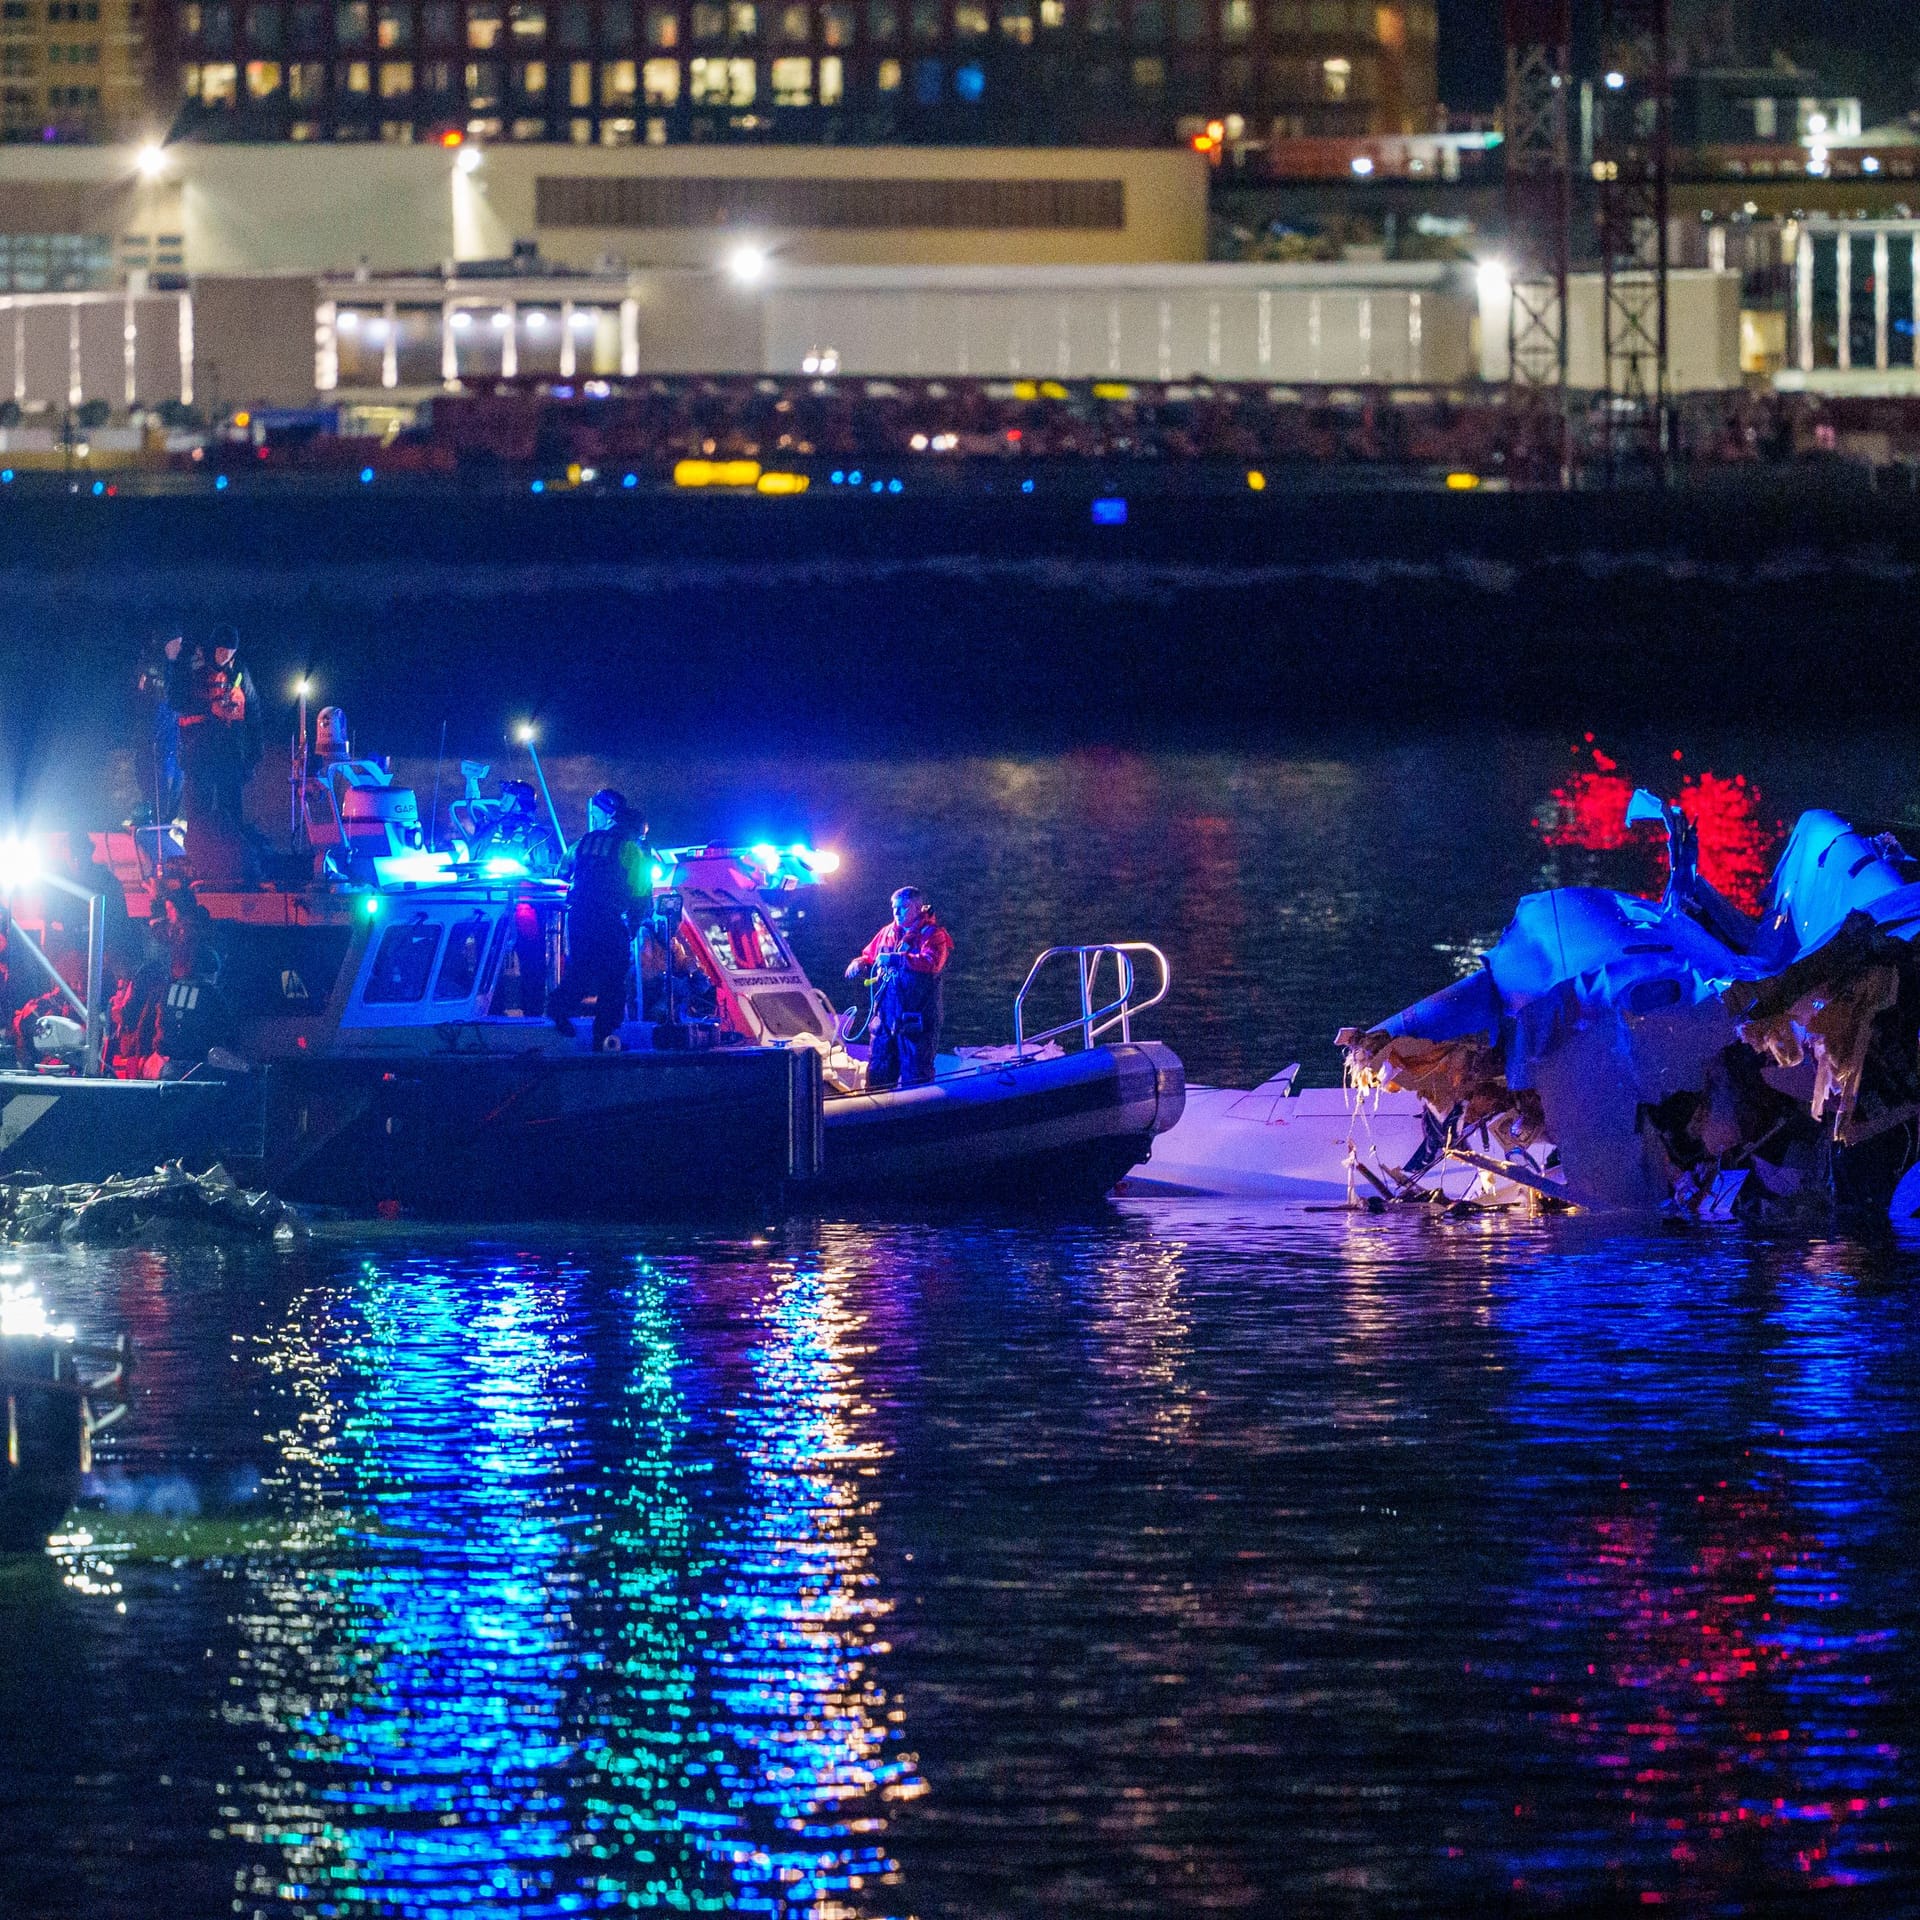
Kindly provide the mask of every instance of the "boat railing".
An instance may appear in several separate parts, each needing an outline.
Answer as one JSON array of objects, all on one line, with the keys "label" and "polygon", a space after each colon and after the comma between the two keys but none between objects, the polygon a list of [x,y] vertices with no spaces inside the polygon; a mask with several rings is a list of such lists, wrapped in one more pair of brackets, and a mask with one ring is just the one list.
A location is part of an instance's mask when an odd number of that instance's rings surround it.
[{"label": "boat railing", "polygon": [[[1170,969],[1165,953],[1151,943],[1138,941],[1050,947],[1037,956],[1014,1002],[1015,1057],[1077,1032],[1083,1048],[1092,1049],[1105,1034],[1117,1028],[1122,1041],[1130,1041],[1132,1018],[1164,1001],[1170,989]],[[1071,960],[1077,976],[1080,1014],[1037,1033],[1026,1032],[1026,1004],[1038,980],[1056,961]],[[1148,955],[1158,968],[1158,986],[1147,998],[1136,999],[1136,955]],[[1110,958],[1113,964],[1113,997],[1102,1001],[1104,962]]]}]

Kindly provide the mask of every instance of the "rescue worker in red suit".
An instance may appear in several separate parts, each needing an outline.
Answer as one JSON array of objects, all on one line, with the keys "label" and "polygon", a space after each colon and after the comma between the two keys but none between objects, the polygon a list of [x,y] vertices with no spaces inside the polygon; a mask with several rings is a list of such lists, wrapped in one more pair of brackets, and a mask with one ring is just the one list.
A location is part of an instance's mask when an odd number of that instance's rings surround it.
[{"label": "rescue worker in red suit", "polygon": [[867,1088],[878,1091],[901,1085],[927,1084],[933,1080],[944,1006],[942,977],[953,950],[953,939],[937,919],[922,889],[908,886],[892,895],[892,918],[845,971],[850,980],[870,970],[875,977]]},{"label": "rescue worker in red suit", "polygon": [[649,912],[651,900],[644,822],[630,816],[623,795],[604,788],[589,803],[589,828],[562,864],[562,874],[570,880],[566,917],[567,965],[563,979],[546,1000],[549,1017],[560,1032],[572,1036],[572,1019],[587,998],[594,999],[593,1042],[596,1050],[610,1050],[624,1016],[634,937]]}]

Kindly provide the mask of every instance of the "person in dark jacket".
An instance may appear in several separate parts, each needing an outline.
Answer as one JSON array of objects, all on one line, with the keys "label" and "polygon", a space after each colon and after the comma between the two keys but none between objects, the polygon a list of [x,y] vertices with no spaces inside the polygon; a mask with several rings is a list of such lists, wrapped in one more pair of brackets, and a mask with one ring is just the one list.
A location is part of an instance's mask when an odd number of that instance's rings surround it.
[{"label": "person in dark jacket", "polygon": [[870,971],[875,978],[867,1088],[875,1091],[933,1081],[943,1012],[943,975],[954,947],[921,888],[901,887],[892,897],[892,917],[845,970],[850,980]]},{"label": "person in dark jacket", "polygon": [[187,956],[185,971],[168,982],[159,1015],[159,1053],[163,1061],[159,1078],[179,1079],[206,1062],[213,1050],[231,1048],[234,1037],[234,1019],[231,1006],[219,984],[220,956],[210,942],[199,938]]},{"label": "person in dark jacket", "polygon": [[567,972],[547,1000],[548,1013],[558,1031],[571,1035],[574,1017],[588,998],[594,1001],[593,1043],[601,1051],[611,1044],[624,1015],[634,939],[648,911],[651,898],[644,822],[629,814],[623,795],[604,788],[589,802],[589,828],[562,863],[561,874],[570,881],[566,916]]}]

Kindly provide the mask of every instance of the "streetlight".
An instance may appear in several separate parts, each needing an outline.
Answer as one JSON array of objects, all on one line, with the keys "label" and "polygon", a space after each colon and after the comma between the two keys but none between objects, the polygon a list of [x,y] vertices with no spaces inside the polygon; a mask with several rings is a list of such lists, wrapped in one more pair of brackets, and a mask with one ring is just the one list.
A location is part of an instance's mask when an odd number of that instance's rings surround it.
[{"label": "streetlight", "polygon": [[135,168],[142,178],[149,181],[158,180],[166,170],[168,162],[164,148],[156,143],[150,142],[141,146],[135,155]]},{"label": "streetlight", "polygon": [[747,241],[733,248],[726,258],[727,271],[736,283],[743,287],[754,287],[765,279],[770,265],[770,256],[766,247]]}]

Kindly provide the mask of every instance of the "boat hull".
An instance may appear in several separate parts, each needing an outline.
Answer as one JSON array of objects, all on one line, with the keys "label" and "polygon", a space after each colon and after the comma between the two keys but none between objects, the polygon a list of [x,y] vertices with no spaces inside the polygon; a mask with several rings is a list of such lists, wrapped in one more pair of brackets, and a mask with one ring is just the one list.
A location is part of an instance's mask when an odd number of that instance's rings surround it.
[{"label": "boat hull", "polygon": [[0,1183],[75,1183],[148,1173],[167,1161],[181,1161],[194,1171],[203,1171],[222,1152],[246,1093],[238,1084],[220,1081],[129,1081],[0,1072]]},{"label": "boat hull", "polygon": [[1186,1091],[1179,1058],[1160,1043],[1140,1042],[965,1072],[919,1087],[831,1098],[824,1104],[825,1159],[814,1193],[822,1200],[893,1204],[932,1200],[1001,1200],[1027,1204],[1073,1203],[1101,1197],[1151,1155],[1156,1138],[1178,1122]]},{"label": "boat hull", "polygon": [[287,1200],[367,1211],[387,1209],[457,1219],[634,1218],[714,1207],[773,1204],[817,1175],[820,1159],[818,1056],[806,1050],[743,1048],[704,1054],[469,1054],[332,1057],[274,1064],[265,1074],[264,1158],[249,1174]]}]

